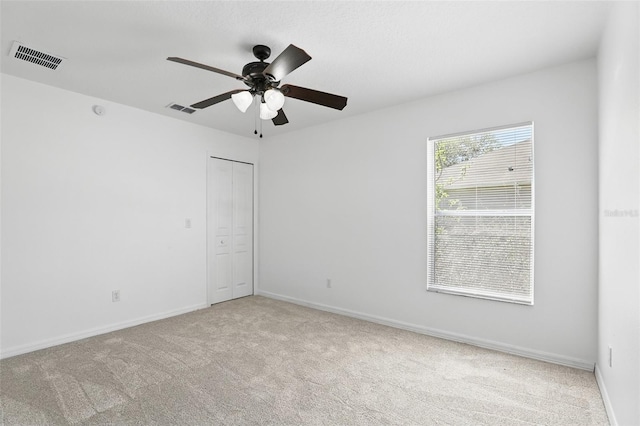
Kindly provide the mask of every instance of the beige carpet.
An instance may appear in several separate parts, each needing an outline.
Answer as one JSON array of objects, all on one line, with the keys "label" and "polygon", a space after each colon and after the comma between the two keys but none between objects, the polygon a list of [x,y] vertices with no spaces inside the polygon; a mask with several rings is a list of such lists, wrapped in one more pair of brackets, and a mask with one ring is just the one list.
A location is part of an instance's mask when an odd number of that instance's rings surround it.
[{"label": "beige carpet", "polygon": [[601,397],[592,373],[464,345],[260,297],[247,297],[192,313],[0,361],[2,416],[6,425],[65,424],[251,425],[418,425],[523,424],[578,425],[608,424]]}]

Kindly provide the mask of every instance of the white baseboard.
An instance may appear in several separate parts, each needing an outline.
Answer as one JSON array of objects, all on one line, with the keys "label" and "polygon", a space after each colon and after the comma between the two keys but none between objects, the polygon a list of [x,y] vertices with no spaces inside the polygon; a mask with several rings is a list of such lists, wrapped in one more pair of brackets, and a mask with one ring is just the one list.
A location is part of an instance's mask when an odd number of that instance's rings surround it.
[{"label": "white baseboard", "polygon": [[308,307],[364,320],[435,337],[467,344],[520,356],[533,359],[590,371],[594,371],[594,362],[531,349],[456,333],[436,329],[408,323],[378,316],[303,300],[258,289],[255,294]]},{"label": "white baseboard", "polygon": [[83,339],[123,329],[154,321],[163,319],[201,309],[208,307],[208,304],[198,304],[182,308],[131,320],[119,323],[68,334],[36,342],[7,349],[3,348],[0,354],[0,359],[8,358],[14,356]]},{"label": "white baseboard", "polygon": [[607,415],[611,426],[617,426],[618,424],[613,409],[604,381],[601,371],[597,363],[596,362],[595,369],[595,376],[604,404]]}]

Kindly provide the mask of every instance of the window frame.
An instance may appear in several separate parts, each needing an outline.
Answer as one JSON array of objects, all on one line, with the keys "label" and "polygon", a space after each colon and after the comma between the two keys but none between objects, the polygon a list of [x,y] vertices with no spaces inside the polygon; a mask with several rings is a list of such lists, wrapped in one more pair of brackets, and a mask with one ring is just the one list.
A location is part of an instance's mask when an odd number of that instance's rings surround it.
[{"label": "window frame", "polygon": [[[535,297],[534,273],[535,269],[535,163],[534,121],[520,123],[430,137],[427,140],[427,211],[427,291],[441,293],[533,306]],[[531,156],[532,160],[531,181],[531,198],[530,209],[494,209],[452,210],[444,209],[436,210],[436,167],[435,148],[437,141],[464,136],[469,136],[509,129],[516,129],[530,126],[531,138]],[[529,272],[530,298],[516,297],[481,289],[455,288],[435,284],[435,253],[436,249],[435,242],[435,226],[436,218],[445,216],[472,217],[490,216],[495,217],[510,217],[523,216],[530,217],[530,259]]]}]

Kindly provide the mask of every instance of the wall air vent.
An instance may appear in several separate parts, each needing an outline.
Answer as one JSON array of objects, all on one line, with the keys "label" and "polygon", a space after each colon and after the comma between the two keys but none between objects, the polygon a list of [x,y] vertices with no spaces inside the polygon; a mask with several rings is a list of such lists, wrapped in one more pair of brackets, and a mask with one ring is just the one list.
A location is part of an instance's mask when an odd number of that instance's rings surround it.
[{"label": "wall air vent", "polygon": [[61,65],[65,58],[53,55],[31,47],[29,47],[15,40],[10,51],[10,56],[17,59],[27,61],[50,69],[55,70]]},{"label": "wall air vent", "polygon": [[189,114],[193,114],[196,110],[192,108],[183,106],[175,103],[171,103],[166,107],[168,108],[183,112]]}]

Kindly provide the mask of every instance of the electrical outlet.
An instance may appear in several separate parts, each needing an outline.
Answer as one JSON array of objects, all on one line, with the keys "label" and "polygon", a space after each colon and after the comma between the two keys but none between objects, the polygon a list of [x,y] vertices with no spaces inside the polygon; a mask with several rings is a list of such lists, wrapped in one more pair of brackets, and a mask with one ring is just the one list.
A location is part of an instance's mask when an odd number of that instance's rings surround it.
[{"label": "electrical outlet", "polygon": [[332,280],[329,278],[327,278],[326,283],[326,287],[328,288],[332,288]]},{"label": "electrical outlet", "polygon": [[116,290],[112,291],[112,302],[119,302],[120,300],[120,290]]}]

